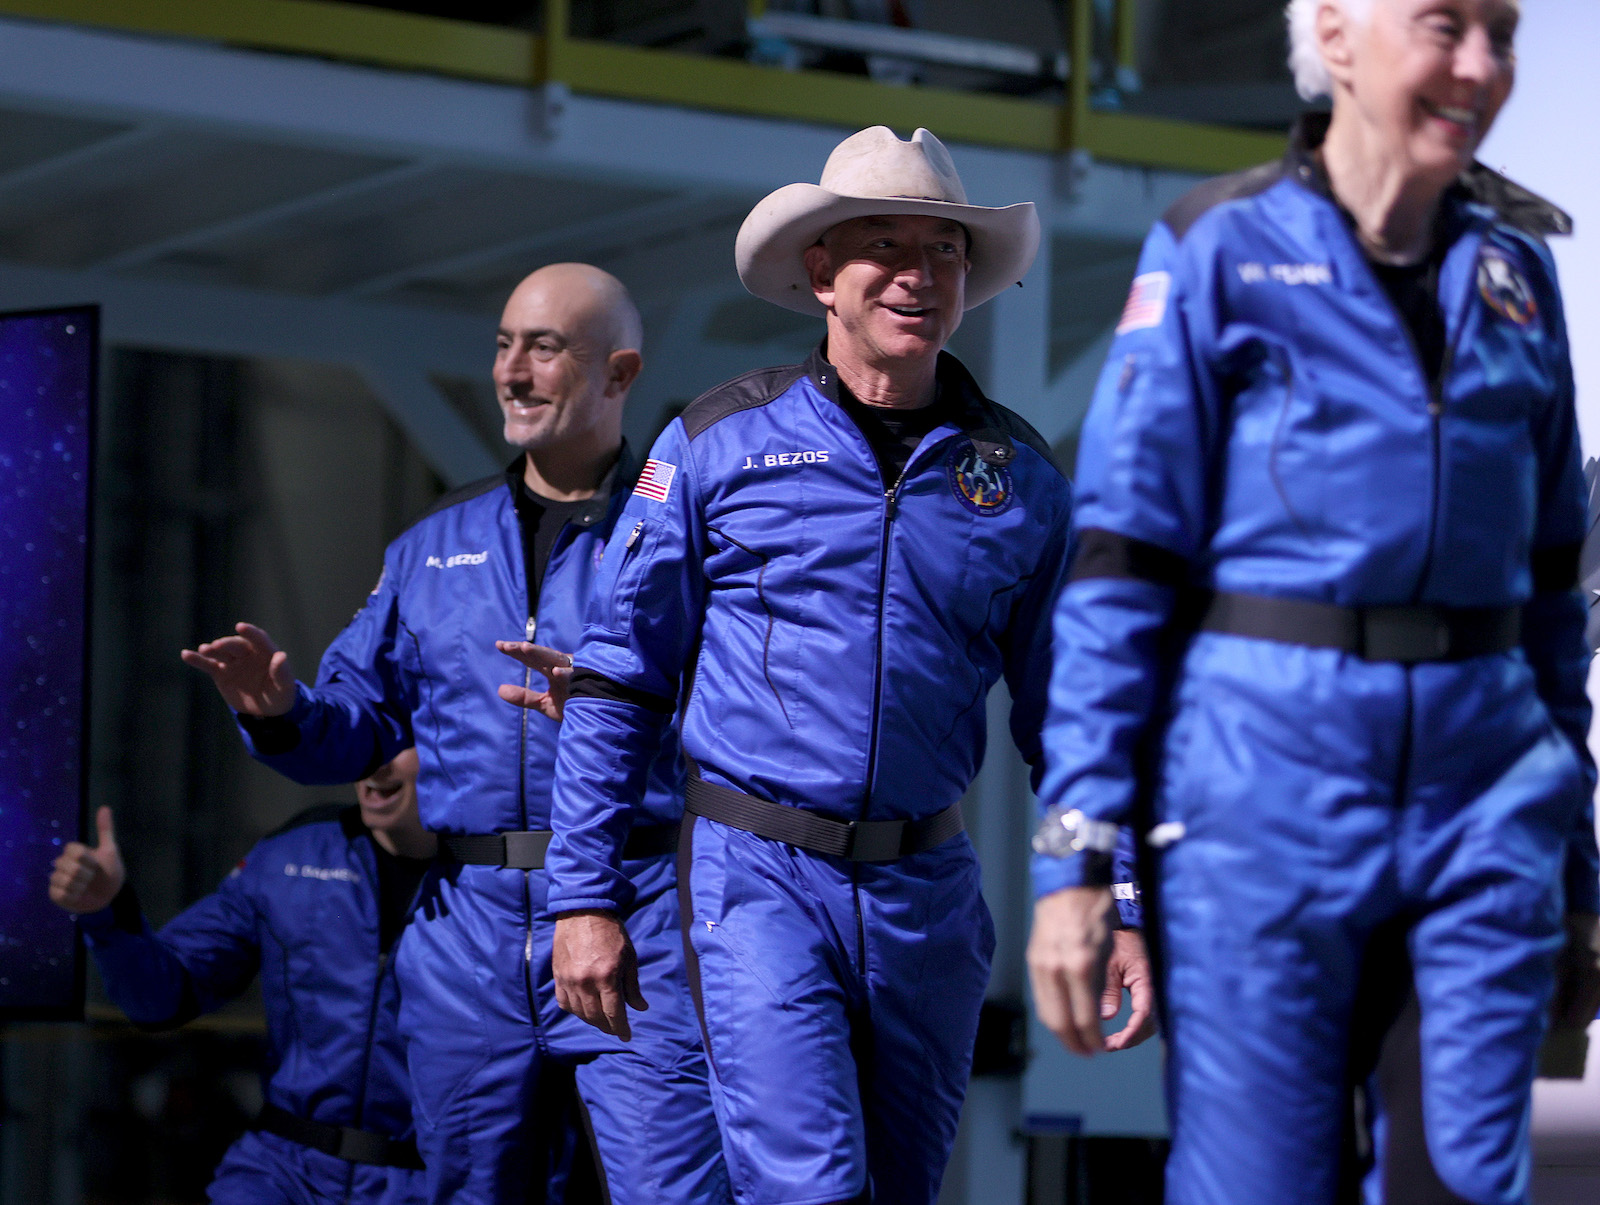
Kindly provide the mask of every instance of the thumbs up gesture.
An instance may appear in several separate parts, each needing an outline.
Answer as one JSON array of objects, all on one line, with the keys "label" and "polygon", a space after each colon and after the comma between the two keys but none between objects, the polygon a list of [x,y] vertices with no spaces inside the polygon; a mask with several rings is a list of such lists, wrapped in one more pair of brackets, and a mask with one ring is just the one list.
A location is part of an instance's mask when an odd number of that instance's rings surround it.
[{"label": "thumbs up gesture", "polygon": [[111,808],[101,806],[96,814],[97,844],[93,849],[77,841],[68,843],[54,863],[49,885],[50,901],[70,912],[85,915],[107,907],[120,890],[125,880],[125,871],[114,833]]}]

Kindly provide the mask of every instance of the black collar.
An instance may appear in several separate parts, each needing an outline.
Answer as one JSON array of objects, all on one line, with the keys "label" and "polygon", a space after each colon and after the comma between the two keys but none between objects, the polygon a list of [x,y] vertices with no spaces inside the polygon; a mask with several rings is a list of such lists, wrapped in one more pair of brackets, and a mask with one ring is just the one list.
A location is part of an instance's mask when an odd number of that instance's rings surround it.
[{"label": "black collar", "polygon": [[[624,440],[616,460],[591,498],[586,499],[570,520],[582,527],[592,527],[606,517],[613,498],[619,493],[630,490],[636,481],[641,467],[636,461],[626,440]],[[514,502],[519,496],[519,488],[524,482],[524,465],[526,453],[522,453],[507,466],[505,474]]]},{"label": "black collar", "polygon": [[[1015,445],[1004,429],[995,405],[983,393],[966,367],[949,352],[940,351],[936,366],[936,383],[937,397],[948,404],[951,420],[972,442],[981,459],[994,466],[1007,465],[1015,456]],[[826,340],[810,353],[805,363],[806,372],[817,389],[832,402],[839,404],[841,383],[836,370],[826,357]]]},{"label": "black collar", "polygon": [[[1553,235],[1571,235],[1573,228],[1572,219],[1563,210],[1475,160],[1450,186],[1441,200],[1441,216],[1467,203],[1489,208],[1498,220],[1541,238]],[[1339,206],[1318,152],[1326,136],[1332,115],[1324,110],[1303,114],[1292,126],[1284,162],[1284,172],[1312,192]]]}]

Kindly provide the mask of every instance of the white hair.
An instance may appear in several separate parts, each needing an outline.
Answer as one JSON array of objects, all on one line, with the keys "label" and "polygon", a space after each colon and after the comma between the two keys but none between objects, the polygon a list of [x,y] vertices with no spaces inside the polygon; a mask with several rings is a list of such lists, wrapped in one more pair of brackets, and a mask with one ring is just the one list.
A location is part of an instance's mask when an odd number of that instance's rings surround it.
[{"label": "white hair", "polygon": [[1319,9],[1325,4],[1333,4],[1342,9],[1350,19],[1362,23],[1369,15],[1374,0],[1289,0],[1285,12],[1288,27],[1289,47],[1288,61],[1297,91],[1302,98],[1309,101],[1332,94],[1332,81],[1322,60],[1316,38],[1316,19]]}]

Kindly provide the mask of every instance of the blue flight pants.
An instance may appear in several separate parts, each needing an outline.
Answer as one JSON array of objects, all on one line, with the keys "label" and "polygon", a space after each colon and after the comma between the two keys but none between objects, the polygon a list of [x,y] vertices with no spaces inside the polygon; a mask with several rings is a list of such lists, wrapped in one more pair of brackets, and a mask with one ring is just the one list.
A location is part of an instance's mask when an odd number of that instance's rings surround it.
[{"label": "blue flight pants", "polygon": [[1158,882],[1173,1147],[1167,1170],[1169,1205],[1328,1205],[1335,1199],[1348,1098],[1348,1052],[1365,948],[1380,928],[1402,927],[1420,1013],[1421,1104],[1428,1151],[1443,1185],[1473,1205],[1517,1205],[1526,1201],[1531,1083],[1562,932],[1564,857],[1586,788],[1577,758],[1534,691],[1532,671],[1518,654],[1409,666],[1367,662],[1335,652],[1203,632],[1190,649],[1166,738],[1154,819],[1184,825],[1183,836],[1159,858]]},{"label": "blue flight pants", "polygon": [[687,881],[684,920],[711,1065],[729,1172],[739,1205],[810,1205],[847,1200],[932,1205],[953,1146],[994,946],[993,927],[981,894],[978,860],[965,834],[925,852],[888,863],[859,863],[813,854],[699,817],[680,851],[680,882]]},{"label": "blue flight pants", "polygon": [[[400,943],[396,968],[401,990],[400,1031],[407,1041],[419,1150],[425,1163],[429,1201],[442,1205],[524,1205],[531,1200],[561,1201],[574,1143],[583,1140],[584,1121],[592,1130],[599,1170],[613,1205],[724,1205],[729,1196],[703,1053],[686,983],[671,858],[662,858],[636,877],[639,904],[627,921],[649,1010],[633,1014],[633,1039],[625,1045],[557,1007],[550,967],[553,922],[544,915],[544,874],[444,863],[429,873],[417,909]],[[575,1071],[581,1108],[574,1107],[571,1085]]]},{"label": "blue flight pants", "polygon": [[249,1130],[225,1152],[207,1192],[211,1205],[421,1205],[425,1202],[423,1172],[351,1163],[273,1134]]}]

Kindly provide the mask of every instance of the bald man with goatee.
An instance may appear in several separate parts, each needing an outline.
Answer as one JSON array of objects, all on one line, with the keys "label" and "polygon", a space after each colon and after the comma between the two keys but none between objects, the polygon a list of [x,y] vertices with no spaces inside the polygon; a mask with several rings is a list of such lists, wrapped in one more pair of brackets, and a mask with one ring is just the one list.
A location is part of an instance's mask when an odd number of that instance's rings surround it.
[{"label": "bald man with goatee", "polygon": [[[255,758],[300,783],[350,782],[414,742],[419,756],[418,800],[422,822],[440,838],[440,859],[423,884],[396,957],[421,1153],[431,1201],[468,1205],[605,1199],[615,1203],[716,1205],[730,1199],[695,1016],[685,980],[676,898],[675,826],[640,824],[622,836],[635,900],[626,921],[650,1004],[627,1033],[605,1034],[560,1008],[550,967],[554,922],[545,907],[551,782],[566,681],[602,552],[638,476],[621,436],[623,404],[642,367],[639,314],[619,280],[587,264],[557,264],[530,274],[508,299],[498,331],[493,375],[507,442],[518,451],[505,473],[456,489],[392,543],[369,601],[325,653],[314,687],[299,683],[267,632],[248,624],[183,656],[213,678]],[[650,791],[663,803],[682,795],[677,746],[668,738],[652,766]],[[584,1184],[586,1160],[573,1156],[588,1132],[601,1185]]]}]

